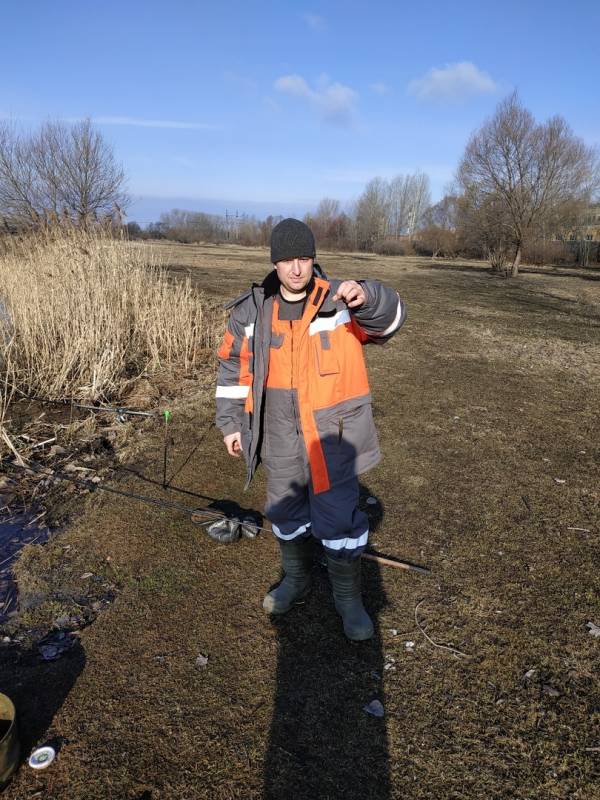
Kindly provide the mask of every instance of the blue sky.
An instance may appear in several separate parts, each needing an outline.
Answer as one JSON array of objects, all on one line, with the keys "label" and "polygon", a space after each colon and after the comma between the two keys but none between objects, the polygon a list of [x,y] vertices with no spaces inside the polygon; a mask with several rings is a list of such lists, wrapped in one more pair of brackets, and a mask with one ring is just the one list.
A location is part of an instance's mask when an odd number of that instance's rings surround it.
[{"label": "blue sky", "polygon": [[31,126],[42,120],[92,117],[113,146],[127,173],[129,190],[135,199],[130,216],[146,223],[173,206],[221,212],[226,208],[258,213],[303,213],[325,195],[350,203],[370,178],[420,170],[429,174],[434,198],[440,197],[458,162],[470,133],[492,113],[498,101],[515,87],[538,120],[560,113],[589,144],[600,144],[600,66],[596,55],[600,16],[599,0],[471,2],[353,2],[211,2],[135,0],[93,3],[80,0],[3,3],[0,60],[0,115]]}]

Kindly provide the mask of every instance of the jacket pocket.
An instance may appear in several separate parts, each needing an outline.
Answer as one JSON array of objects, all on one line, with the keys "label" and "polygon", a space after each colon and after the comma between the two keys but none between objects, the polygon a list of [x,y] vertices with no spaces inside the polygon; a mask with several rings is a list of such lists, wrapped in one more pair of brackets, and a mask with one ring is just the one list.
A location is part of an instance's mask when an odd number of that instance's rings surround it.
[{"label": "jacket pocket", "polygon": [[339,374],[340,370],[339,362],[336,354],[331,346],[328,331],[321,331],[318,336],[318,340],[316,345],[318,369],[320,375],[322,376]]},{"label": "jacket pocket", "polygon": [[276,349],[280,349],[283,345],[285,337],[285,334],[272,333],[270,341],[270,347]]}]

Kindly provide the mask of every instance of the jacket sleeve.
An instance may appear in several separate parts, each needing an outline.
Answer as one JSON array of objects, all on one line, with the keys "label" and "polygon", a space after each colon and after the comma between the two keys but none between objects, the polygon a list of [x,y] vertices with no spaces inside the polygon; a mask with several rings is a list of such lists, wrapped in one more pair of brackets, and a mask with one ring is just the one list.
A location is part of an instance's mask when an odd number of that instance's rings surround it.
[{"label": "jacket sleeve", "polygon": [[250,368],[250,344],[253,333],[253,325],[244,324],[242,310],[237,306],[232,309],[221,346],[217,354],[219,364],[217,376],[216,399],[216,424],[224,436],[240,431],[247,399],[251,391],[252,379]]},{"label": "jacket sleeve", "polygon": [[396,291],[376,280],[359,280],[366,294],[366,301],[362,306],[351,312],[357,333],[363,342],[385,343],[399,330],[406,318],[406,306]]}]

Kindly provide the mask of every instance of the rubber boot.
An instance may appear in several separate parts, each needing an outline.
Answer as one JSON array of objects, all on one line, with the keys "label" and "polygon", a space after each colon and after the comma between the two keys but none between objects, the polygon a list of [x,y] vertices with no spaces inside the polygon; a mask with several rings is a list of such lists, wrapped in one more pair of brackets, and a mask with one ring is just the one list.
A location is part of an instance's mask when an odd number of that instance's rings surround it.
[{"label": "rubber boot", "polygon": [[271,614],[284,614],[307,595],[310,589],[312,560],[312,542],[310,537],[298,537],[289,541],[279,540],[283,570],[285,574],[279,585],[265,596],[263,603],[264,610]]},{"label": "rubber boot", "polygon": [[371,638],[374,632],[373,624],[363,605],[361,593],[361,557],[346,560],[327,556],[328,571],[332,587],[336,610],[342,618],[345,636],[349,639],[355,641],[365,640]]}]

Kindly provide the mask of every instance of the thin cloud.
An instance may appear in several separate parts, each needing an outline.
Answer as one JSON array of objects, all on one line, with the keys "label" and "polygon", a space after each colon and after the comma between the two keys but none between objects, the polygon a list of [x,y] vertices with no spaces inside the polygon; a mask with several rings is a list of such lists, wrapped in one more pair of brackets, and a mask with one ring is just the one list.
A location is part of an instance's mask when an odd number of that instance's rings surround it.
[{"label": "thin cloud", "polygon": [[126,126],[154,128],[180,129],[193,130],[215,130],[218,126],[206,123],[169,120],[162,120],[146,119],[123,116],[99,116],[92,119],[93,123],[104,125]]},{"label": "thin cloud", "polygon": [[390,93],[391,90],[389,86],[383,82],[375,82],[370,84],[369,88],[375,93],[382,96]]},{"label": "thin cloud", "polygon": [[466,61],[447,65],[442,68],[432,68],[425,75],[410,82],[407,91],[421,101],[462,102],[476,95],[493,93],[499,88],[489,74],[481,70],[471,62]]},{"label": "thin cloud", "polygon": [[311,13],[307,13],[302,16],[307,25],[314,31],[321,32],[325,30],[327,26],[326,22],[324,18],[316,14]]},{"label": "thin cloud", "polygon": [[303,77],[296,74],[283,76],[276,80],[274,85],[276,90],[307,103],[315,109],[326,122],[340,126],[350,126],[354,120],[356,103],[359,95],[353,89],[338,82],[331,82],[327,76],[323,75],[317,83],[316,88],[312,88]]}]

